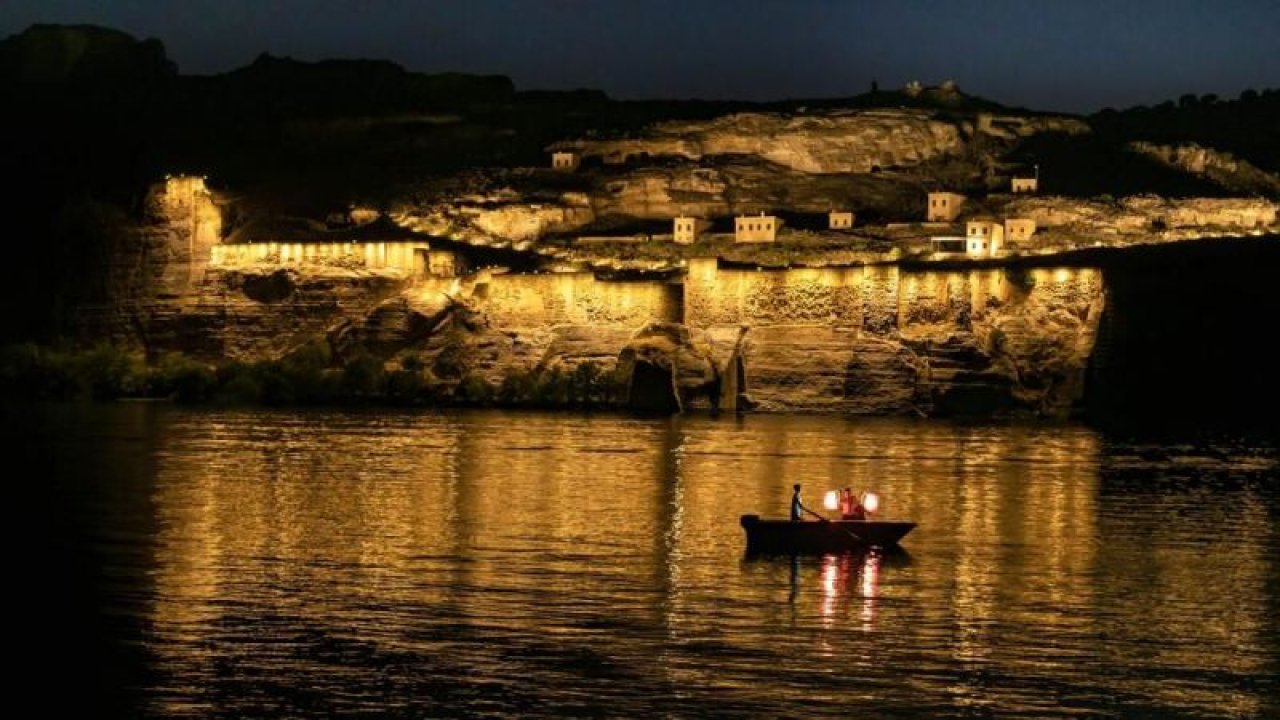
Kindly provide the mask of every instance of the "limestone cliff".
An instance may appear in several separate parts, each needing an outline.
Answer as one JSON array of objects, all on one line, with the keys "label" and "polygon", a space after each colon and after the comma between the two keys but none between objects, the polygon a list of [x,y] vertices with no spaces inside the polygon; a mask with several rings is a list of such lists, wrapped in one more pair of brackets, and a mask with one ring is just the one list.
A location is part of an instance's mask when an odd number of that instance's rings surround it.
[{"label": "limestone cliff", "polygon": [[937,156],[958,153],[975,133],[1011,140],[1043,132],[1087,133],[1087,125],[1072,118],[979,115],[976,121],[954,121],[925,110],[885,109],[881,110],[838,110],[789,114],[767,113],[738,113],[709,120],[658,123],[634,137],[607,139],[584,139],[555,143],[550,149],[574,149],[586,158],[599,158],[610,165],[661,157],[676,157],[699,161],[718,156],[755,156],[770,163],[804,173],[864,173],[916,165]]},{"label": "limestone cliff", "polygon": [[743,271],[696,266],[680,285],[641,281],[625,283],[598,280],[589,274],[513,275],[478,274],[461,280],[420,282],[381,303],[363,318],[342,321],[342,343],[358,342],[393,366],[424,367],[445,383],[476,376],[494,387],[527,373],[570,372],[584,363],[594,363],[621,386],[620,401],[648,410],[714,408],[863,414],[986,415],[1005,412],[1060,416],[1071,413],[1082,397],[1084,372],[1092,349],[1104,299],[1100,273],[1085,269],[905,273],[894,267],[814,271]]},{"label": "limestone cliff", "polygon": [[1152,158],[1163,164],[1200,176],[1206,177],[1225,188],[1240,192],[1263,194],[1275,198],[1280,196],[1280,176],[1260,169],[1247,161],[1227,153],[1193,143],[1178,145],[1162,145],[1145,142],[1135,142],[1128,145],[1132,151]]},{"label": "limestone cliff", "polygon": [[1088,270],[969,270],[961,272],[910,271],[893,264],[823,269],[760,270],[720,266],[714,258],[692,260],[682,273],[663,279],[606,280],[589,272],[515,273],[483,270],[456,278],[427,275],[415,242],[355,254],[327,245],[209,246],[219,234],[218,213],[203,185],[185,181],[161,186],[148,204],[150,222],[122,233],[117,268],[108,274],[112,301],[86,305],[79,314],[85,335],[141,347],[153,354],[175,349],[210,360],[275,358],[317,338],[328,338],[337,358],[361,351],[382,359],[389,368],[416,367],[444,384],[478,378],[494,388],[527,373],[571,372],[589,361],[618,382],[629,405],[651,409],[719,407],[771,411],[937,414],[1015,412],[1062,415],[1078,402],[1103,295],[1098,273]]},{"label": "limestone cliff", "polygon": [[605,176],[591,194],[590,201],[597,217],[619,216],[664,221],[685,213],[711,218],[762,211],[824,214],[834,207],[873,211],[878,215],[889,215],[907,211],[920,194],[918,184],[896,177],[828,173],[815,175],[750,159],[739,159],[708,164],[684,163],[632,168]]},{"label": "limestone cliff", "polygon": [[1173,199],[1144,195],[1111,200],[1085,200],[1052,196],[1019,196],[1010,198],[1000,208],[1006,217],[1025,217],[1035,220],[1039,228],[1064,231],[1078,237],[1126,236],[1130,241],[1155,242],[1198,237],[1213,233],[1227,234],[1264,231],[1277,225],[1280,203],[1261,198],[1195,198]]},{"label": "limestone cliff", "polygon": [[660,122],[637,138],[574,141],[553,146],[577,148],[584,157],[599,157],[610,163],[623,163],[633,158],[667,156],[696,160],[719,155],[752,155],[784,167],[807,173],[849,173],[916,164],[937,155],[957,151],[963,144],[962,128],[956,124],[934,119],[929,112],[908,110],[842,111],[795,115],[764,113],[741,113],[703,121]]}]

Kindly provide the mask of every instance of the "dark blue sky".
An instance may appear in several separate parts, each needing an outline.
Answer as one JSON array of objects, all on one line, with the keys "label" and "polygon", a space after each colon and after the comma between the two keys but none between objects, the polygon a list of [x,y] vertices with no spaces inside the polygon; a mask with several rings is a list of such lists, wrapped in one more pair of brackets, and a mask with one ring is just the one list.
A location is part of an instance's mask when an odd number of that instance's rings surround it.
[{"label": "dark blue sky", "polygon": [[886,89],[917,79],[928,85],[955,78],[963,90],[1006,103],[1053,110],[1086,111],[1162,101],[1189,92],[1234,97],[1244,89],[1280,86],[1280,0],[780,0],[6,0],[0,4],[0,36],[15,33],[36,22],[95,23],[162,40],[184,73],[218,72],[248,64],[260,51],[310,60],[333,57],[385,57],[415,70],[509,74],[520,89],[593,87],[620,98],[671,97],[770,99],[851,95],[865,91],[873,79]]}]

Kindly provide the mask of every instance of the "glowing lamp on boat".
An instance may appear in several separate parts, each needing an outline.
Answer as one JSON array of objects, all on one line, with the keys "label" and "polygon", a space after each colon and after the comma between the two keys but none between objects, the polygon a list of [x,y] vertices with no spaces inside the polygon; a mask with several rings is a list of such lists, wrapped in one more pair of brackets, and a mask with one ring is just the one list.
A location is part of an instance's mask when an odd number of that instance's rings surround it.
[{"label": "glowing lamp on boat", "polygon": [[823,505],[826,510],[837,510],[839,507],[839,498],[837,490],[830,490],[825,493],[824,498]]},{"label": "glowing lamp on boat", "polygon": [[861,503],[866,511],[869,513],[873,513],[877,511],[879,506],[879,499],[877,494],[873,492],[868,491],[863,493]]}]

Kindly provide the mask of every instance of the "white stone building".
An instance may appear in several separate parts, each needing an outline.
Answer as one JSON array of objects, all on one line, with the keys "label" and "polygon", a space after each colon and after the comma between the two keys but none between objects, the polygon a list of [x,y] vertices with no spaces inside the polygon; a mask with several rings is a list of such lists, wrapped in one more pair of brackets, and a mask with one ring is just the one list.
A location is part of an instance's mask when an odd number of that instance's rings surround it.
[{"label": "white stone building", "polygon": [[680,244],[690,244],[696,241],[701,234],[710,227],[710,222],[704,219],[687,216],[677,216],[673,222],[673,241]]},{"label": "white stone building", "polygon": [[778,230],[782,227],[783,221],[775,216],[766,215],[762,212],[757,216],[739,216],[735,218],[735,243],[749,243],[772,242],[776,240]]},{"label": "white stone building", "polygon": [[966,222],[966,255],[973,257],[996,257],[1002,252],[1004,241],[1004,225],[998,221],[987,219],[977,219]]},{"label": "white stone building", "polygon": [[947,222],[953,221],[959,216],[960,210],[966,200],[965,196],[957,193],[947,192],[929,192],[928,197],[927,220]]},{"label": "white stone building", "polygon": [[552,168],[559,171],[571,172],[577,169],[581,163],[581,158],[580,154],[574,151],[556,151],[552,153]]}]

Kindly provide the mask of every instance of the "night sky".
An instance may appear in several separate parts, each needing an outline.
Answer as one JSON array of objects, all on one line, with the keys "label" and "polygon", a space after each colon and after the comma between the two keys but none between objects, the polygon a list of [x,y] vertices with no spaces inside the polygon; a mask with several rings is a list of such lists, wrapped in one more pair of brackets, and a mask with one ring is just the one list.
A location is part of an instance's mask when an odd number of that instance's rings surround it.
[{"label": "night sky", "polygon": [[0,4],[0,35],[7,36],[37,22],[101,24],[163,41],[183,73],[215,73],[246,65],[261,51],[308,60],[339,57],[387,58],[419,72],[458,71],[509,75],[520,89],[599,88],[618,98],[685,97],[755,99],[846,96],[866,91],[874,79],[885,90],[914,79],[928,85],[954,78],[963,90],[1008,104],[1048,110],[1081,111],[1153,103],[1191,93],[1234,98],[1244,89],[1280,86],[1280,0],[1074,0],[1065,3],[1016,0],[421,0],[8,0]]}]

